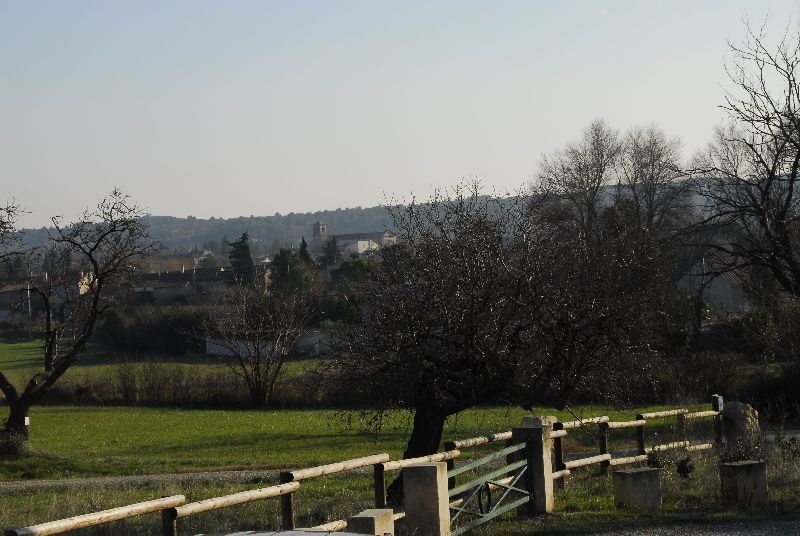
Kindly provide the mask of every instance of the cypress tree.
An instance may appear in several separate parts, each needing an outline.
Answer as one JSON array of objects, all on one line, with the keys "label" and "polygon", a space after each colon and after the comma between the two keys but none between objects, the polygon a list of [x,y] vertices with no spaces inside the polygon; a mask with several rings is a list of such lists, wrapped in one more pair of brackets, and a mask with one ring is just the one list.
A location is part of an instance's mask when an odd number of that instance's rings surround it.
[{"label": "cypress tree", "polygon": [[255,278],[255,270],[249,247],[249,236],[247,232],[244,232],[239,239],[233,242],[226,242],[228,249],[228,259],[235,278],[237,281],[248,285],[253,283]]}]

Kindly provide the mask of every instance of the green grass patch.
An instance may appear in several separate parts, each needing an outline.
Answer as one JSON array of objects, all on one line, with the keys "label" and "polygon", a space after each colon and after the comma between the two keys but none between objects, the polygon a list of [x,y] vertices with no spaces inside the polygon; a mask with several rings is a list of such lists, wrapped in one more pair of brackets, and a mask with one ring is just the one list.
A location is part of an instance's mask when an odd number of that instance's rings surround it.
[{"label": "green grass patch", "polygon": [[[359,422],[348,426],[337,412],[329,410],[205,410],[158,408],[46,406],[33,408],[31,414],[31,443],[37,454],[20,461],[0,461],[0,479],[76,477],[102,475],[124,475],[254,468],[267,469],[316,465],[381,452],[400,456],[412,427],[408,413],[395,413],[388,418],[379,434],[366,433]],[[527,412],[518,408],[475,408],[449,420],[445,432],[445,439],[458,439],[508,430],[519,422]],[[607,415],[614,419],[629,419],[636,413],[659,409],[654,407],[617,409],[600,406],[580,407],[582,416]],[[585,445],[596,444],[590,430],[571,434]],[[573,418],[570,412],[541,409],[541,413],[553,414],[564,420]],[[6,418],[7,408],[0,410],[0,419]]]}]

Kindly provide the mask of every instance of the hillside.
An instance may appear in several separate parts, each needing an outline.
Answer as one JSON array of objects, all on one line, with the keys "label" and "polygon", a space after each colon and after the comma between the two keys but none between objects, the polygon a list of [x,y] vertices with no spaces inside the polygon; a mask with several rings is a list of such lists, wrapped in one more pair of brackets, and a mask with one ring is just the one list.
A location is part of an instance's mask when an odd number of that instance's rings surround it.
[{"label": "hillside", "polygon": [[[216,249],[222,240],[234,240],[244,232],[248,232],[254,248],[263,251],[274,252],[280,248],[299,243],[302,236],[310,241],[312,224],[318,220],[328,224],[329,234],[340,234],[379,231],[392,228],[391,219],[385,207],[357,207],[304,213],[276,214],[272,216],[254,216],[231,218],[218,218],[202,219],[191,216],[184,218],[169,216],[148,216],[147,220],[151,227],[152,233],[168,251],[209,248]],[[45,228],[24,230],[25,242],[31,245],[41,244],[48,234]]]}]

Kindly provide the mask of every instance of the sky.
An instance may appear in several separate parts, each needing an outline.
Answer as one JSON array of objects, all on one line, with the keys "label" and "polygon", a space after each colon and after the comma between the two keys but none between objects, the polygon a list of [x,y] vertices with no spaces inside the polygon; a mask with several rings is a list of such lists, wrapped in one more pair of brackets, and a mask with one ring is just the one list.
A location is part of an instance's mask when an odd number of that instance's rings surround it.
[{"label": "sky", "polygon": [[43,227],[53,215],[73,217],[118,186],[156,215],[234,217],[377,205],[392,199],[427,198],[434,189],[450,187],[463,179],[480,179],[487,191],[512,191],[534,178],[541,156],[578,137],[587,123],[600,116],[619,130],[654,123],[682,141],[686,156],[704,145],[725,115],[718,107],[725,95],[728,43],[743,39],[745,18],[779,32],[800,13],[799,0],[551,1],[278,0],[244,1],[0,0],[0,202],[14,198],[28,211],[18,222],[25,227]]}]

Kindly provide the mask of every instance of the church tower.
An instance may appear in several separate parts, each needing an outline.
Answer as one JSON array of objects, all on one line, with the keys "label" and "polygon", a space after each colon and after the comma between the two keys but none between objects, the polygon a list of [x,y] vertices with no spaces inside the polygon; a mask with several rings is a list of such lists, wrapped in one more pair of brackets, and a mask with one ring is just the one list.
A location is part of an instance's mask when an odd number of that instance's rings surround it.
[{"label": "church tower", "polygon": [[317,220],[312,226],[312,242],[315,244],[320,246],[326,242],[328,237],[327,234],[327,225]]}]

